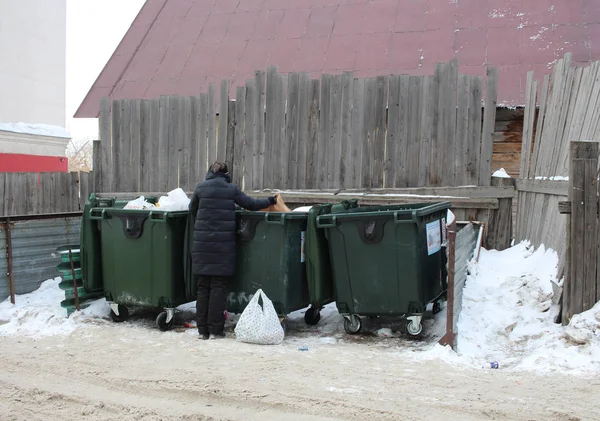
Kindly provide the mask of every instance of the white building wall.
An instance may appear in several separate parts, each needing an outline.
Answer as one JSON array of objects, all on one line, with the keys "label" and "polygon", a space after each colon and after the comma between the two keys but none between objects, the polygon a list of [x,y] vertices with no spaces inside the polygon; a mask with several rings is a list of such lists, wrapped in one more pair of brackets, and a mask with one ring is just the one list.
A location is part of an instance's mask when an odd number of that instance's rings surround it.
[{"label": "white building wall", "polygon": [[42,124],[65,127],[66,123],[66,0],[0,0],[0,123],[19,123]]}]

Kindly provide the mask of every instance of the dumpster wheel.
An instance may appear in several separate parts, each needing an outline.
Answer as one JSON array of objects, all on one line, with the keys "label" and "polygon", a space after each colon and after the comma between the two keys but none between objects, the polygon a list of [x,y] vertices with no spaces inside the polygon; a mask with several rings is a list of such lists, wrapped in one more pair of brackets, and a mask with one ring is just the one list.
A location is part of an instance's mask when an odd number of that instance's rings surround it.
[{"label": "dumpster wheel", "polygon": [[162,331],[166,331],[171,330],[174,324],[174,320],[173,316],[169,321],[167,321],[168,317],[168,315],[167,311],[162,311],[164,312],[159,313],[156,319],[156,324],[158,328]]},{"label": "dumpster wheel", "polygon": [[123,322],[129,319],[129,311],[127,307],[121,304],[119,304],[111,303],[111,308],[110,315],[111,319],[115,322]]},{"label": "dumpster wheel", "polygon": [[361,318],[357,315],[353,314],[348,317],[344,317],[344,327],[345,331],[349,334],[356,334],[360,332],[362,328],[362,322]]},{"label": "dumpster wheel", "polygon": [[423,326],[421,322],[422,316],[411,316],[407,317],[405,327],[406,333],[413,337],[417,337],[421,334],[423,330]]},{"label": "dumpster wheel", "polygon": [[305,312],[304,317],[305,323],[310,326],[314,326],[318,324],[321,318],[320,311],[316,308],[311,305],[311,307]]}]

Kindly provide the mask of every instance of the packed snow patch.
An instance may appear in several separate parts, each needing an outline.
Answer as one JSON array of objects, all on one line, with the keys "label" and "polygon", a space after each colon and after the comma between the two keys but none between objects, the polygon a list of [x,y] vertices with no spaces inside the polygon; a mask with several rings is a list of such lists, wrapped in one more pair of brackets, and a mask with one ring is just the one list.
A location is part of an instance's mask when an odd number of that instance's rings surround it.
[{"label": "packed snow patch", "polygon": [[505,170],[506,169],[502,168],[493,173],[492,177],[499,178],[511,178]]},{"label": "packed snow patch", "polygon": [[65,299],[64,292],[57,286],[61,281],[60,277],[43,282],[38,289],[28,294],[16,295],[14,306],[10,301],[10,297],[0,304],[0,336],[20,335],[37,337],[59,335],[72,333],[78,326],[100,318],[108,317],[110,310],[105,299],[96,300],[87,308],[73,314],[68,319],[66,310],[60,306],[61,301]]},{"label": "packed snow patch", "polygon": [[44,124],[31,124],[19,122],[20,123],[0,123],[0,131],[5,131],[24,134],[36,135],[65,138],[71,138],[70,133],[62,127]]},{"label": "packed snow patch", "polygon": [[553,322],[560,308],[552,303],[553,293],[552,282],[560,284],[556,277],[558,258],[555,252],[541,247],[535,251],[525,242],[501,252],[482,250],[479,263],[470,265],[470,272],[463,292],[462,311],[458,320],[457,351],[463,361],[480,366],[493,361],[499,361],[500,368],[546,372],[555,371],[584,372],[600,372],[600,305],[572,319],[568,327]]}]

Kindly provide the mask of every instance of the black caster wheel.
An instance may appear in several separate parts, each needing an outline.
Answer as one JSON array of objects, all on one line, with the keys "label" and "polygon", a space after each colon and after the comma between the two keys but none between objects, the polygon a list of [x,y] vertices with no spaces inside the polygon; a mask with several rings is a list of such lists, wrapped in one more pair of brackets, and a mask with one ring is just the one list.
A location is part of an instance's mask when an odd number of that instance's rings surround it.
[{"label": "black caster wheel", "polygon": [[171,330],[174,324],[174,318],[172,318],[168,323],[167,320],[167,312],[163,312],[159,313],[156,319],[156,324],[158,328],[162,331],[166,331]]},{"label": "black caster wheel", "polygon": [[358,315],[354,314],[344,319],[344,327],[345,331],[349,334],[356,334],[360,332],[362,328],[362,321],[361,319]]},{"label": "black caster wheel", "polygon": [[128,320],[129,318],[129,311],[127,307],[123,305],[119,304],[118,307],[118,315],[111,309],[110,315],[112,320],[115,322],[123,322]]},{"label": "black caster wheel", "polygon": [[432,312],[434,315],[440,312],[441,310],[441,306],[439,302],[435,302],[433,306],[433,308]]},{"label": "black caster wheel", "polygon": [[312,326],[314,326],[318,324],[321,318],[320,313],[317,309],[311,306],[305,313],[304,318],[306,324]]}]

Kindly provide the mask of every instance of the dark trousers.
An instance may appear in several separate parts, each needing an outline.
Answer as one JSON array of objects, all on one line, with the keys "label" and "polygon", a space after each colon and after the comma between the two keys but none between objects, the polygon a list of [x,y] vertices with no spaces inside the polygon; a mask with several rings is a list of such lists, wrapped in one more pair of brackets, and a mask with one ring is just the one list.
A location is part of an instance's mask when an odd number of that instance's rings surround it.
[{"label": "dark trousers", "polygon": [[197,326],[200,335],[211,334],[222,334],[224,330],[224,311],[226,310],[227,288],[228,277],[196,275],[197,287],[197,300],[196,304]]}]

